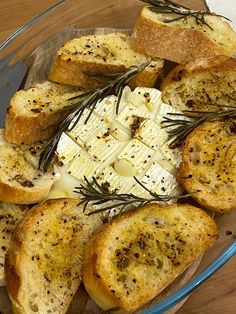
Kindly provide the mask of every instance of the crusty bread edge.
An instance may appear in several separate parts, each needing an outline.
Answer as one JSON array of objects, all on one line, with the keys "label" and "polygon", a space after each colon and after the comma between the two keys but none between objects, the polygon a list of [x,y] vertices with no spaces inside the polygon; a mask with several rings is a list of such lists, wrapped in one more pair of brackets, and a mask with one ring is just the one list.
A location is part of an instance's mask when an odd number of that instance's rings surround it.
[{"label": "crusty bread edge", "polygon": [[61,110],[56,110],[52,112],[46,113],[43,112],[31,115],[19,114],[21,113],[14,110],[14,106],[17,106],[17,99],[19,91],[15,95],[11,100],[10,104],[7,111],[5,123],[5,138],[8,142],[20,145],[24,144],[29,145],[42,141],[50,139],[56,132],[61,121],[69,114],[71,110],[65,107]]},{"label": "crusty bread edge", "polygon": [[165,92],[177,83],[185,79],[191,78],[193,76],[200,74],[207,74],[211,72],[217,71],[224,72],[231,71],[234,67],[236,70],[236,59],[234,58],[222,55],[206,58],[200,58],[194,61],[188,63],[184,65],[179,65],[172,69],[165,78],[161,85],[162,98],[164,102],[168,103],[168,99]]},{"label": "crusty bread edge", "polygon": [[91,298],[95,301],[98,306],[104,310],[108,310],[114,308],[118,308],[122,306],[116,296],[112,294],[104,283],[101,278],[97,272],[96,266],[98,258],[98,254],[94,252],[94,248],[99,248],[99,240],[106,232],[103,227],[101,230],[92,236],[88,243],[84,261],[82,268],[82,277],[85,288]]},{"label": "crusty bread edge", "polygon": [[11,248],[7,251],[5,259],[5,274],[7,285],[8,294],[10,299],[12,303],[13,312],[16,314],[25,314],[25,312],[21,306],[17,301],[18,297],[17,293],[20,288],[21,283],[20,282],[19,276],[17,273],[17,261],[18,257],[17,255],[16,248]]},{"label": "crusty bread edge", "polygon": [[[108,72],[112,73],[121,72],[129,69],[122,65],[116,65],[102,64],[94,62],[86,61],[75,60],[72,62],[67,61],[57,54],[57,55],[50,71],[49,76],[50,80],[58,83],[90,89],[95,89],[103,86],[104,84],[95,79],[93,79],[89,76],[85,74],[86,72],[97,73],[101,73]],[[154,87],[157,79],[162,72],[164,62],[163,60],[163,64],[158,68],[156,72],[153,70],[145,69],[134,78],[128,85],[132,88],[139,86],[148,87]]]},{"label": "crusty bread edge", "polygon": [[234,52],[221,46],[208,37],[204,32],[194,29],[182,28],[175,26],[160,24],[158,24],[144,16],[145,7],[141,12],[135,24],[131,38],[131,47],[138,52],[149,55],[151,57],[156,57],[165,59],[182,64],[203,57],[209,57],[217,55],[225,55],[232,56]]},{"label": "crusty bread edge", "polygon": [[6,202],[17,204],[34,204],[44,200],[48,195],[51,188],[53,184],[53,180],[49,181],[41,187],[36,189],[37,188],[25,188],[15,187],[1,181],[0,182],[0,200]]},{"label": "crusty bread edge", "polygon": [[[201,196],[201,192],[195,194],[196,190],[193,190],[192,183],[195,179],[194,176],[189,177],[190,171],[186,159],[189,155],[190,145],[189,141],[196,136],[198,137],[198,132],[202,130],[203,127],[204,129],[205,124],[206,123],[204,123],[192,131],[185,140],[182,146],[182,153],[183,159],[178,170],[177,177],[176,176],[177,181],[181,184],[188,193],[193,193],[191,196],[196,202],[202,206],[215,212],[221,213],[222,214],[226,214],[235,208],[227,207],[226,206],[223,208],[219,206],[212,206],[210,199],[212,199],[207,197],[202,198]],[[204,192],[205,194],[209,194],[209,192]],[[211,196],[211,192],[210,195],[208,196]],[[210,122],[205,122],[208,123]]]},{"label": "crusty bread edge", "polygon": [[2,287],[6,286],[6,284],[5,277],[3,277],[1,278],[0,276],[0,287]]},{"label": "crusty bread edge", "polygon": [[[5,238],[5,232],[7,233],[6,238],[7,239],[11,239],[12,234],[11,233],[10,231],[14,229],[22,218],[24,217],[29,209],[29,206],[25,205],[13,205],[9,203],[3,203],[2,211],[4,214],[4,211],[9,209],[9,211],[7,211],[12,217],[14,220],[13,224],[11,226],[11,230],[8,230],[8,227],[6,231],[3,230],[4,236]],[[0,287],[2,286],[6,286],[6,282],[4,270],[4,265],[3,266],[3,267],[1,270],[0,283]],[[5,263],[3,260],[3,264],[6,264]],[[8,222],[5,223],[8,225]]]}]

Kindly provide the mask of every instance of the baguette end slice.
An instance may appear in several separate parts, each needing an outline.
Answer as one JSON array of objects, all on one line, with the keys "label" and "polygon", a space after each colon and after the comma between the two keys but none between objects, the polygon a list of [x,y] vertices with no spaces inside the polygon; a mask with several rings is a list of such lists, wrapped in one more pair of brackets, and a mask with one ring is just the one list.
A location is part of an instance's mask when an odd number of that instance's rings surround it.
[{"label": "baguette end slice", "polygon": [[66,313],[70,303],[81,282],[81,270],[84,251],[86,243],[96,229],[100,227],[102,223],[101,217],[97,215],[89,217],[83,214],[83,209],[79,205],[80,201],[75,199],[62,199],[58,200],[49,200],[36,206],[31,209],[17,227],[15,231],[6,257],[5,270],[8,290],[15,312],[20,314],[51,313],[59,314]]},{"label": "baguette end slice", "polygon": [[158,57],[182,64],[192,61],[198,58],[210,57],[220,55],[233,56],[236,49],[236,34],[227,22],[216,16],[206,16],[206,21],[214,30],[210,30],[206,25],[202,26],[196,23],[193,17],[188,17],[185,19],[169,23],[165,23],[164,20],[177,18],[175,14],[167,14],[155,13],[149,10],[146,6],[141,12],[136,22],[131,39],[131,45],[134,50],[148,55],[152,57]]},{"label": "baguette end slice", "polygon": [[92,237],[88,244],[82,271],[84,285],[91,298],[104,310],[115,308],[120,308],[126,311],[134,311],[152,299],[157,295],[209,248],[217,236],[217,228],[215,222],[203,211],[188,204],[164,206],[155,204],[151,204],[135,211],[126,213],[115,219],[101,228],[99,232]]}]

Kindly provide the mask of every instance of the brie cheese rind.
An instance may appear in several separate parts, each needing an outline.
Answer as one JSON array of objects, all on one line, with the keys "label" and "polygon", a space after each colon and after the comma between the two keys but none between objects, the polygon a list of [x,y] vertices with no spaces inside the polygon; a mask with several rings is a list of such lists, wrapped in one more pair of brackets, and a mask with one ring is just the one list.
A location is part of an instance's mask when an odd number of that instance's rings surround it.
[{"label": "brie cheese rind", "polygon": [[[90,111],[86,109],[81,118],[74,128],[70,127],[68,132],[63,134],[58,144],[57,151],[57,155],[64,171],[75,178],[77,185],[84,185],[84,177],[91,181],[94,176],[100,185],[106,184],[106,188],[111,192],[122,193],[132,193],[141,197],[150,198],[151,196],[142,186],[135,181],[134,175],[151,191],[162,195],[180,195],[182,191],[174,176],[181,161],[181,152],[179,148],[170,149],[168,145],[168,134],[165,128],[162,128],[160,123],[164,116],[169,112],[178,113],[174,108],[161,102],[161,92],[152,88],[144,88],[138,87],[132,92],[127,86],[123,92],[119,108],[119,112],[116,114],[117,96],[109,96],[97,103],[96,107],[87,123],[85,121]],[[64,184],[56,184],[61,187]],[[61,194],[65,195],[65,191]],[[58,195],[61,193],[53,193]]]}]

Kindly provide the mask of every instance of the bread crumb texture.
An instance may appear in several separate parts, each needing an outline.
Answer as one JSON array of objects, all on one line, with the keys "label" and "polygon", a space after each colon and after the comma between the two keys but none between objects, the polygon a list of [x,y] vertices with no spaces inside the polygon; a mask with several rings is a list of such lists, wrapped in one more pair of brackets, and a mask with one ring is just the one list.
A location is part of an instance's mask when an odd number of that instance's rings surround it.
[{"label": "bread crumb texture", "polygon": [[[174,106],[175,107],[185,109],[194,109],[202,111],[206,110],[210,111],[218,109],[217,105],[226,105],[235,106],[236,102],[236,59],[225,56],[217,56],[212,58],[206,58],[198,59],[183,66],[178,66],[169,73],[162,84],[162,97],[164,102]],[[217,107],[211,107],[214,103]]]},{"label": "bread crumb texture", "polygon": [[[92,78],[90,74],[103,73],[115,73],[125,71],[130,67],[139,65],[147,61],[148,57],[143,54],[138,53],[131,49],[130,36],[123,33],[111,33],[113,34],[93,35],[84,36],[77,38],[75,38],[68,42],[62,47],[58,51],[50,72],[49,76],[51,80],[64,84],[89,88],[93,88],[104,85],[108,79],[100,78],[100,80]],[[157,59],[152,61],[150,65],[132,81],[132,87],[141,86],[153,87],[163,67],[164,61],[160,59]]]},{"label": "bread crumb texture", "polygon": [[[103,35],[95,35],[85,36],[73,39],[65,44],[59,51],[58,55],[70,62],[76,61],[78,59],[78,55],[81,60],[87,61],[88,60],[95,62],[124,65],[125,67],[129,67],[133,65],[137,65],[139,63],[143,63],[147,61],[147,57],[144,55],[135,52],[131,49],[130,44],[130,36],[122,33],[111,34]],[[67,59],[70,57],[72,59]],[[153,66],[148,66],[151,68]]]},{"label": "bread crumb texture", "polygon": [[183,159],[176,179],[181,183],[188,193],[199,191],[191,196],[199,203],[205,207],[217,212],[224,213],[236,208],[236,125],[235,121],[223,122],[218,121],[214,122],[207,122],[198,127],[188,136],[183,145],[182,152]]},{"label": "bread crumb texture", "polygon": [[162,291],[166,287],[212,244],[217,235],[217,229],[213,220],[203,211],[190,205],[178,205],[164,206],[153,204],[144,207],[135,212],[126,213],[104,226],[100,232],[91,239],[86,252],[83,273],[84,284],[91,297],[105,310],[110,308],[119,307],[128,311],[133,311],[149,301]]},{"label": "bread crumb texture", "polygon": [[29,145],[52,138],[57,131],[60,124],[69,114],[74,107],[73,105],[78,103],[78,96],[86,92],[86,91],[79,88],[72,87],[48,81],[43,81],[45,82],[35,84],[29,89],[18,91],[11,100],[7,112],[5,124],[5,137],[8,142],[20,145],[25,144]]},{"label": "bread crumb texture", "polygon": [[18,146],[12,145],[5,141],[4,136],[4,131],[2,128],[0,131],[0,171],[1,175],[0,182],[0,200],[17,204],[34,204],[46,198],[54,181],[53,173],[50,170],[46,173],[38,169],[38,158],[32,155],[30,150],[26,147],[19,148]]},{"label": "bread crumb texture", "polygon": [[175,27],[184,28],[201,31],[206,34],[214,41],[218,44],[223,47],[229,47],[232,51],[236,46],[236,33],[232,29],[229,24],[226,20],[212,15],[207,15],[204,17],[206,22],[209,26],[205,24],[196,23],[195,17],[189,16],[183,19],[177,20],[170,23],[164,22],[169,19],[174,19],[180,16],[174,13],[166,15],[161,13],[155,13],[145,7],[144,11],[146,15],[149,19],[153,21],[157,21],[162,25],[166,25],[171,27]]},{"label": "bread crumb texture", "polygon": [[74,100],[68,101],[68,99],[79,95],[84,92],[84,90],[47,81],[41,83],[35,84],[30,88],[26,90],[22,90],[18,91],[14,97],[11,102],[11,107],[14,107],[14,111],[18,113],[23,115],[25,114],[34,116],[40,113],[48,113],[59,110],[62,110],[79,100]]},{"label": "bread crumb texture", "polygon": [[[81,267],[86,243],[91,236],[95,229],[103,223],[97,215],[89,217],[84,215],[78,200],[68,199],[61,199],[59,200],[49,200],[32,208],[16,229],[7,258],[6,275],[9,292],[11,298],[16,307],[20,309],[20,313],[66,313],[68,307],[81,281]],[[13,281],[11,273],[15,274]]]}]

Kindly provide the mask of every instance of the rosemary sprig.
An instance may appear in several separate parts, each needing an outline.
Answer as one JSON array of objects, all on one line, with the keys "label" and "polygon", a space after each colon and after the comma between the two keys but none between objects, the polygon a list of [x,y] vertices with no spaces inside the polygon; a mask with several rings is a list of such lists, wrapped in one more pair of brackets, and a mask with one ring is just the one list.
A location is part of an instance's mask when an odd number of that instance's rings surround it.
[{"label": "rosemary sprig", "polygon": [[[204,122],[210,122],[224,120],[232,119],[236,119],[236,107],[227,105],[216,105],[221,109],[225,109],[222,111],[199,111],[183,110],[182,113],[168,113],[169,116],[163,117],[162,126],[164,128],[172,128],[167,131],[170,139],[174,139],[170,142],[170,146],[179,145],[186,137],[189,134],[198,126]],[[190,118],[192,119],[186,119],[186,117]],[[211,106],[216,106],[215,104]],[[172,116],[173,118],[168,117]],[[212,104],[208,104],[209,106]]]},{"label": "rosemary sprig", "polygon": [[[106,86],[100,89],[97,89],[85,95],[85,97],[81,99],[79,98],[78,102],[74,105],[72,105],[76,107],[72,111],[64,120],[59,127],[58,131],[54,137],[46,143],[40,155],[39,162],[39,168],[46,171],[51,163],[59,141],[63,132],[70,131],[74,128],[84,113],[85,109],[90,109],[89,113],[85,120],[85,124],[87,123],[96,106],[97,102],[105,98],[106,96],[114,91],[118,98],[116,108],[117,115],[119,111],[119,105],[121,98],[123,89],[128,83],[131,80],[140,72],[144,70],[151,62],[151,60],[147,61],[139,66],[132,66],[128,71],[112,75],[113,79],[108,82]],[[73,97],[67,100],[75,99]]]},{"label": "rosemary sprig", "polygon": [[90,215],[108,211],[112,209],[119,208],[121,213],[126,207],[132,205],[135,207],[139,207],[147,204],[160,201],[164,202],[168,201],[172,199],[177,199],[186,198],[194,194],[187,194],[175,196],[165,195],[161,195],[151,191],[135,177],[134,178],[136,182],[150,194],[150,198],[140,197],[131,193],[130,194],[124,193],[120,194],[115,192],[111,192],[98,183],[94,176],[91,183],[85,176],[84,179],[86,186],[75,187],[76,190],[74,192],[80,194],[80,198],[81,200],[80,205],[84,204],[84,212],[89,204],[95,205],[100,205],[105,204],[105,206],[103,207],[88,213]]},{"label": "rosemary sprig", "polygon": [[[88,91],[90,92],[84,92],[84,93],[73,96],[67,99],[66,100],[65,102],[60,105],[62,105],[61,110],[67,110],[67,111],[71,109],[72,110],[76,107],[77,107],[80,102],[84,100],[90,95],[91,95],[92,91]],[[78,100],[76,102],[72,101],[74,100]],[[70,103],[69,105],[67,104]]]},{"label": "rosemary sprig", "polygon": [[201,25],[205,25],[211,29],[212,31],[213,29],[207,22],[205,18],[205,16],[210,15],[218,16],[228,20],[229,22],[230,20],[229,19],[221,15],[216,14],[209,11],[209,8],[207,11],[197,10],[199,11],[194,10],[170,0],[140,0],[143,2],[147,3],[151,5],[149,8],[152,11],[156,13],[162,13],[167,14],[174,13],[180,16],[178,17],[164,20],[165,23],[169,23],[183,19],[184,19],[189,16],[191,16],[195,18],[196,24]]}]

